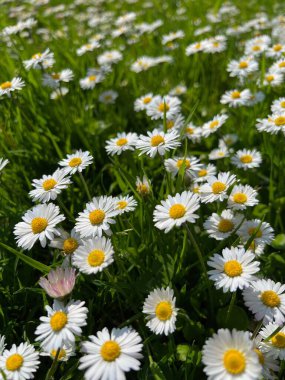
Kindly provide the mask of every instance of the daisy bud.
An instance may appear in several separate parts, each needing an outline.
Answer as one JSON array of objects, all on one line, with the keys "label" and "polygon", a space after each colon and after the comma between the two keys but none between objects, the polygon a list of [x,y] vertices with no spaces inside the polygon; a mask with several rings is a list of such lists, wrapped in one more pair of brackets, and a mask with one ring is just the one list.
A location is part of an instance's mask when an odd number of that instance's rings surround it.
[{"label": "daisy bud", "polygon": [[62,298],[71,293],[75,284],[76,276],[76,272],[74,268],[63,268],[59,267],[54,270],[51,270],[46,278],[42,276],[39,281],[39,285],[43,288],[50,297],[55,298]]}]

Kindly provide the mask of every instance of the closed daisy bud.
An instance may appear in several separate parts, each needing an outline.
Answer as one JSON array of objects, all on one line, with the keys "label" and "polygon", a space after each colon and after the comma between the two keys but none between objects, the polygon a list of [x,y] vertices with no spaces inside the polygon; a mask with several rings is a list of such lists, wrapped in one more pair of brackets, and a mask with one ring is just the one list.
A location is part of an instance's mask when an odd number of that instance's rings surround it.
[{"label": "closed daisy bud", "polygon": [[74,287],[76,278],[76,274],[75,269],[71,268],[61,268],[59,267],[54,270],[50,271],[47,278],[41,277],[39,281],[39,285],[43,288],[50,297],[55,298],[62,298],[71,293]]},{"label": "closed daisy bud", "polygon": [[143,176],[143,177],[142,181],[138,176],[136,179],[136,189],[139,194],[144,197],[145,196],[149,195],[151,191],[150,182],[146,176]]}]

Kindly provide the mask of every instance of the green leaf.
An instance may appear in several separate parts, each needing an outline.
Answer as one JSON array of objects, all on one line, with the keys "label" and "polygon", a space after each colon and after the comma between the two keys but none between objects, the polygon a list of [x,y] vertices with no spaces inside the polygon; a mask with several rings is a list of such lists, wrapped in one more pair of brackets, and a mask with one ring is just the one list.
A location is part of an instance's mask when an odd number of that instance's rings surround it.
[{"label": "green leaf", "polygon": [[47,273],[50,271],[50,267],[43,264],[22,253],[23,252],[19,252],[11,247],[8,246],[0,242],[0,244],[3,248],[12,253],[18,258],[27,264],[35,269],[39,270],[41,272],[46,274]]},{"label": "green leaf", "polygon": [[156,362],[152,362],[150,365],[150,369],[152,373],[155,380],[166,380],[166,379],[162,371],[159,366]]},{"label": "green leaf", "polygon": [[285,250],[285,234],[278,234],[275,238],[271,243],[271,246],[276,249],[278,249]]}]

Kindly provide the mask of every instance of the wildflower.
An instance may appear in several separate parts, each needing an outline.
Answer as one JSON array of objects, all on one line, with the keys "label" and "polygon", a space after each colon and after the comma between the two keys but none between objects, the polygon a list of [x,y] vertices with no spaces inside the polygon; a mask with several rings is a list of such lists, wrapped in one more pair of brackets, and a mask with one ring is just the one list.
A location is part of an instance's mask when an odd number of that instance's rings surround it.
[{"label": "wildflower", "polygon": [[201,185],[200,189],[201,199],[202,202],[205,203],[217,201],[222,201],[228,198],[227,191],[230,186],[234,183],[236,179],[235,175],[233,175],[229,172],[222,172],[215,176],[209,177],[206,184]]},{"label": "wildflower", "polygon": [[206,45],[204,41],[199,41],[201,42],[195,42],[189,45],[186,49],[186,55],[189,56],[194,54],[198,52],[204,51]]},{"label": "wildflower", "polygon": [[81,56],[85,54],[87,52],[91,52],[96,49],[100,47],[100,43],[97,41],[93,40],[77,49],[76,52],[77,56]]},{"label": "wildflower", "polygon": [[247,105],[251,97],[251,91],[247,89],[240,91],[236,90],[226,91],[226,92],[222,97],[220,101],[223,104],[227,104],[231,107],[237,107],[245,105]]},{"label": "wildflower", "polygon": [[71,255],[81,244],[82,246],[82,241],[79,234],[74,230],[76,229],[72,229],[70,233],[66,232],[62,228],[58,228],[59,234],[59,236],[55,238],[50,242],[49,246],[53,248],[56,248],[60,250],[66,255]]},{"label": "wildflower", "polygon": [[221,114],[223,115],[217,115],[210,121],[206,123],[202,126],[202,135],[203,137],[207,137],[211,134],[216,132],[226,121],[228,118],[229,117],[225,114]]},{"label": "wildflower", "polygon": [[247,207],[251,207],[259,203],[256,197],[258,195],[257,191],[252,188],[251,186],[247,185],[235,185],[230,194],[228,200],[228,207],[233,209],[236,210],[243,210],[247,208]]},{"label": "wildflower", "polygon": [[126,195],[126,196],[121,195],[115,199],[116,208],[119,210],[120,214],[126,213],[127,212],[134,211],[137,205],[137,201],[135,200],[133,196]]},{"label": "wildflower", "polygon": [[[271,108],[272,113],[279,114],[284,114],[285,112],[285,97],[280,97],[282,98],[277,99],[272,103]],[[285,67],[285,60],[284,62],[284,69]]]},{"label": "wildflower", "polygon": [[220,141],[219,143],[219,147],[216,149],[212,150],[209,154],[209,159],[211,160],[215,160],[222,159],[229,156],[230,152],[230,150],[226,144],[225,145],[224,141]]},{"label": "wildflower", "polygon": [[181,168],[184,168],[185,172],[185,176],[189,178],[190,178],[196,175],[194,174],[199,171],[201,168],[202,164],[200,164],[200,160],[193,156],[194,157],[177,157],[166,159],[164,163],[165,165],[166,170],[171,173],[174,178],[178,173]]},{"label": "wildflower", "polygon": [[209,217],[207,219],[204,223],[204,227],[207,232],[209,236],[217,240],[223,240],[230,236],[240,223],[242,218],[238,215],[235,216],[231,210],[223,210],[221,215],[214,213]]},{"label": "wildflower", "polygon": [[217,171],[216,167],[212,164],[208,164],[207,166],[203,166],[197,171],[195,171],[194,176],[194,182],[196,183],[203,182],[207,181],[209,177],[214,176],[216,175],[216,171]]},{"label": "wildflower", "polygon": [[263,81],[263,85],[268,85],[273,87],[278,86],[282,84],[284,78],[283,77],[283,73],[277,72],[267,72],[269,73],[265,73],[264,79]]},{"label": "wildflower", "polygon": [[24,81],[20,77],[16,77],[11,80],[12,81],[7,81],[0,84],[0,96],[6,95],[9,97],[10,97],[12,92],[16,90],[22,90],[22,89],[25,85]]},{"label": "wildflower", "polygon": [[32,68],[37,69],[50,67],[53,65],[54,61],[54,54],[48,49],[47,49],[42,53],[37,53],[33,55],[31,59],[27,60],[24,61],[24,65],[27,70],[31,69]]},{"label": "wildflower", "polygon": [[118,95],[118,93],[117,92],[112,90],[102,92],[99,96],[99,100],[101,103],[108,104],[114,104],[116,99],[117,99]]},{"label": "wildflower", "polygon": [[0,157],[0,173],[9,162],[9,160],[7,159],[3,159],[5,158]]},{"label": "wildflower", "polygon": [[159,119],[164,119],[164,114],[168,120],[169,119],[173,117],[178,113],[180,112],[180,107],[181,101],[176,97],[167,96],[163,97],[159,96],[155,96],[147,108],[147,115],[151,117],[151,119],[155,120],[161,118]]},{"label": "wildflower", "polygon": [[148,93],[144,95],[135,100],[134,107],[134,108],[136,112],[146,110],[153,99],[153,95],[152,93]]},{"label": "wildflower", "polygon": [[255,235],[254,239],[254,243],[256,244],[265,243],[263,244],[268,244],[272,241],[274,237],[273,230],[269,223],[265,222],[261,222],[261,220],[257,219],[253,219],[255,220],[249,220],[244,222],[237,232],[237,234],[241,237],[242,241],[246,242],[247,241],[254,235]]},{"label": "wildflower", "polygon": [[272,134],[276,134],[281,131],[285,134],[285,112],[282,112],[282,113],[270,115],[267,119],[257,119],[257,123],[256,127],[258,131],[262,132],[264,131]]},{"label": "wildflower", "polygon": [[243,79],[247,77],[258,70],[258,63],[253,59],[249,57],[242,57],[238,60],[234,60],[230,61],[228,65],[227,70],[230,74],[231,77],[237,77],[241,79]]},{"label": "wildflower", "polygon": [[120,61],[123,57],[121,53],[117,50],[110,50],[112,51],[107,51],[97,57],[98,64],[101,66],[107,65],[111,65]]},{"label": "wildflower", "polygon": [[106,150],[108,154],[112,155],[112,156],[116,154],[119,155],[123,152],[128,150],[132,151],[134,150],[137,143],[138,137],[136,133],[129,133],[121,132],[123,133],[118,133],[116,137],[106,141]]},{"label": "wildflower", "polygon": [[96,75],[94,74],[90,74],[92,75],[88,75],[84,78],[80,79],[80,87],[84,90],[88,90],[93,89],[96,85],[97,84],[103,81],[104,77],[100,74]]},{"label": "wildflower", "polygon": [[[261,329],[259,333],[259,337],[265,339],[260,342],[260,348],[261,352],[267,354],[271,358],[275,359],[284,360],[285,358],[285,327],[280,328],[278,324],[270,322],[265,326]],[[273,336],[268,340],[267,340],[273,333]],[[277,328],[280,331],[276,332]]]},{"label": "wildflower", "polygon": [[239,168],[241,168],[245,170],[254,168],[259,167],[262,161],[262,158],[260,152],[259,152],[255,149],[251,150],[245,149],[241,149],[243,150],[238,150],[235,154],[231,159],[232,164]]},{"label": "wildflower", "polygon": [[136,148],[141,151],[140,155],[145,154],[149,155],[152,159],[157,153],[160,155],[164,155],[168,151],[176,148],[181,145],[177,131],[173,130],[167,132],[159,131],[158,129],[154,129],[152,132],[148,131],[147,136],[141,135],[137,142]]},{"label": "wildflower", "polygon": [[[71,356],[75,356],[76,355],[75,350],[75,345],[73,344],[66,345],[64,344],[60,349],[57,360],[61,362],[66,362]],[[43,351],[39,354],[42,356],[48,356],[53,360],[54,360],[58,349],[53,349],[49,351]]]},{"label": "wildflower", "polygon": [[60,87],[51,92],[50,97],[50,99],[55,100],[56,100],[66,95],[69,91],[69,89],[65,87]]},{"label": "wildflower", "polygon": [[143,177],[142,181],[138,176],[136,179],[136,189],[139,194],[143,196],[147,196],[151,191],[150,182],[146,176],[143,176]]},{"label": "wildflower", "polygon": [[[253,341],[254,347],[254,351],[257,355],[260,363],[262,367],[262,375],[264,379],[272,380],[276,380],[276,376],[275,376],[274,372],[279,372],[280,367],[277,360],[273,357],[271,356],[269,352],[265,352],[265,351],[262,346],[263,346],[262,341],[261,343],[262,337],[260,333],[259,334]],[[266,328],[269,326],[268,324]]]},{"label": "wildflower", "polygon": [[87,151],[83,152],[82,150],[79,150],[72,154],[68,154],[67,157],[59,162],[59,165],[62,166],[67,174],[73,174],[77,172],[80,172],[92,163],[93,159],[92,155]]},{"label": "wildflower", "polygon": [[71,81],[73,79],[74,75],[72,70],[68,69],[65,69],[59,72],[53,72],[52,74],[44,73],[43,78],[43,84],[46,86],[53,88],[57,88],[59,87],[61,82],[67,83]]},{"label": "wildflower", "polygon": [[71,293],[74,287],[76,278],[76,274],[75,269],[71,268],[63,268],[59,267],[54,270],[50,271],[47,278],[41,277],[39,281],[39,285],[43,288],[50,297],[55,298],[62,298]]}]

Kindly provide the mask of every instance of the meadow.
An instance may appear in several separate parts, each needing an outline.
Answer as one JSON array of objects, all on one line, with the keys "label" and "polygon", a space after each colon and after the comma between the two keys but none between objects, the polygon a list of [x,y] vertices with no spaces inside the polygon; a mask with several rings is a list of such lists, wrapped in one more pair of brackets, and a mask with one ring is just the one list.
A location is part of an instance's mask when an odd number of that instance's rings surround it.
[{"label": "meadow", "polygon": [[10,380],[40,379],[47,380],[198,379],[223,380],[285,379],[285,230],[284,155],[285,117],[285,7],[282,1],[233,0],[228,2],[207,0],[172,1],[105,0],[1,0],[0,5],[0,296],[0,378]]}]

